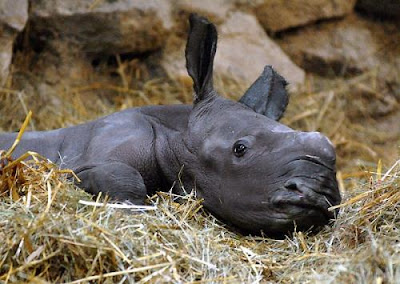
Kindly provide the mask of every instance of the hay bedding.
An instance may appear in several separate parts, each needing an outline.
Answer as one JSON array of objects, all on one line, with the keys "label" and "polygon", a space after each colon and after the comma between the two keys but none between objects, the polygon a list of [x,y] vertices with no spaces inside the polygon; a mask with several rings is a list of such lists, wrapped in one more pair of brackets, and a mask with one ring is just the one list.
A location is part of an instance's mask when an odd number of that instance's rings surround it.
[{"label": "hay bedding", "polygon": [[[201,201],[193,199],[193,194],[181,197],[166,193],[160,193],[149,200],[150,206],[142,208],[130,205],[118,206],[109,205],[105,202],[91,202],[91,197],[74,186],[66,177],[66,173],[36,154],[31,161],[14,163],[11,167],[3,166],[1,172],[0,235],[2,242],[0,249],[0,282],[53,282],[86,283],[90,281],[101,281],[105,283],[129,282],[215,282],[255,282],[262,281],[281,282],[304,281],[309,282],[322,281],[394,283],[400,279],[399,207],[400,161],[383,174],[380,167],[367,183],[359,186],[359,191],[346,196],[336,223],[313,236],[298,232],[284,240],[273,240],[262,237],[250,237],[240,236],[228,230],[211,216],[202,210]],[[3,151],[2,160],[10,158]]]},{"label": "hay bedding", "polygon": [[[110,204],[99,198],[95,203],[90,195],[76,188],[67,177],[71,172],[60,169],[35,153],[27,153],[24,158],[31,156],[32,160],[11,159],[11,151],[1,151],[0,185],[0,283],[24,282],[37,283],[80,283],[97,282],[106,283],[185,282],[196,283],[291,282],[394,283],[400,280],[400,159],[385,171],[381,163],[368,171],[354,166],[352,157],[357,156],[360,163],[381,154],[368,146],[384,137],[352,123],[343,110],[346,90],[355,87],[350,84],[342,88],[327,92],[315,92],[307,91],[292,98],[292,109],[288,110],[287,122],[293,126],[308,130],[322,129],[326,133],[332,132],[330,137],[338,146],[340,163],[351,166],[350,170],[338,175],[344,197],[339,216],[332,227],[327,227],[315,235],[297,232],[283,240],[274,240],[263,237],[242,236],[232,232],[202,209],[201,201],[194,199],[194,192],[184,196],[176,196],[170,193],[160,193],[150,198],[147,207],[139,207],[127,204],[119,205]],[[181,89],[167,85],[169,96],[173,98]],[[130,106],[131,97],[118,97],[125,107]],[[157,84],[157,92],[166,93],[166,85]],[[292,115],[294,109],[304,109],[303,113]],[[10,94],[6,93],[1,99],[10,101]],[[345,179],[349,175],[355,177],[350,182]],[[230,88],[236,89],[236,85],[228,84]],[[28,122],[21,127],[21,134]],[[220,81],[220,86],[227,89]]]}]

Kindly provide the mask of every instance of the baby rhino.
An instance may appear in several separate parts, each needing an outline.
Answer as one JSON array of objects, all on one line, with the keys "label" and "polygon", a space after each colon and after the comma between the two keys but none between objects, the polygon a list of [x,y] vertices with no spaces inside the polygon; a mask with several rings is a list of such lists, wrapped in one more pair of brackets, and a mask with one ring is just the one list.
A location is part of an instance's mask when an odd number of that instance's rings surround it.
[{"label": "baby rhino", "polygon": [[[16,156],[28,150],[36,151],[64,167],[73,169],[82,182],[77,185],[93,194],[105,193],[116,200],[128,200],[136,204],[143,204],[146,197],[158,190],[168,190],[175,184],[173,191],[180,193],[182,184],[177,186],[178,174],[186,190],[195,189],[198,197],[204,199],[204,207],[217,217],[242,232],[257,234],[261,232],[273,237],[279,237],[293,230],[306,230],[312,227],[316,228],[328,223],[334,216],[329,207],[340,203],[341,199],[335,175],[335,151],[329,140],[318,132],[298,132],[278,122],[285,110],[288,102],[288,95],[285,89],[286,81],[268,66],[238,102],[226,99],[217,94],[213,87],[213,62],[217,44],[217,32],[215,26],[203,17],[190,15],[190,29],[186,49],[186,64],[188,72],[194,83],[194,105],[149,106],[121,111],[94,121],[72,127],[42,132],[26,132],[16,151]],[[0,134],[0,148],[6,149],[12,145],[17,134]]]}]

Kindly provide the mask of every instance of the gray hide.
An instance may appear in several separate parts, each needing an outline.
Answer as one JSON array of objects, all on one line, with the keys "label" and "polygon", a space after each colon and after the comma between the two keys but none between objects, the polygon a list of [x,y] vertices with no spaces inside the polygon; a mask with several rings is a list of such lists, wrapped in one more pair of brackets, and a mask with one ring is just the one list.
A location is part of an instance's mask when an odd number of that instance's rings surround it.
[{"label": "gray hide", "polygon": [[[200,16],[190,15],[190,28],[186,50],[187,69],[194,82],[194,105],[150,106],[125,110],[81,125],[49,131],[25,133],[15,153],[16,157],[29,150],[38,152],[64,168],[72,168],[82,181],[78,186],[93,194],[106,193],[116,200],[128,200],[136,204],[143,204],[146,197],[158,190],[169,190],[176,180],[182,168],[182,182],[187,191],[195,187],[198,197],[204,199],[204,207],[229,225],[243,232],[257,234],[262,231],[270,236],[281,236],[293,230],[295,224],[298,230],[321,227],[334,217],[334,212],[327,211],[330,206],[339,204],[341,200],[335,175],[335,151],[329,140],[318,132],[303,132],[295,131],[276,121],[284,114],[288,100],[284,79],[268,66],[240,100],[236,102],[221,97],[214,91],[212,79],[213,73],[213,63],[217,42],[217,34],[215,26]],[[0,134],[0,148],[7,149],[13,144],[16,134]],[[179,192],[181,186],[175,186],[174,191]]]}]

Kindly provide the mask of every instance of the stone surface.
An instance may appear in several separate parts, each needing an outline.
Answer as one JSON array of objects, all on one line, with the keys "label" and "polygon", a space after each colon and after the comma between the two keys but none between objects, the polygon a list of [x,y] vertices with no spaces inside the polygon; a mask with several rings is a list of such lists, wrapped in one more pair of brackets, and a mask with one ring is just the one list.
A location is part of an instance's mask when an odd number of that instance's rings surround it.
[{"label": "stone surface", "polygon": [[60,0],[36,0],[31,2],[32,39],[46,41],[53,39],[61,39],[81,47],[83,51],[90,53],[104,53],[108,54],[125,53],[141,53],[158,49],[164,44],[168,31],[172,26],[169,0],[155,0],[141,1],[129,0],[109,1],[75,0],[64,1]]},{"label": "stone surface", "polygon": [[212,22],[217,25],[223,22],[227,18],[228,12],[234,8],[233,1],[229,0],[205,0],[201,1],[185,0],[176,0],[173,10],[178,12],[179,18],[181,18],[176,21],[181,21],[186,18],[187,18],[190,13],[194,12],[208,18]]},{"label": "stone surface", "polygon": [[357,9],[373,14],[379,15],[382,16],[387,16],[391,18],[396,18],[400,21],[400,1],[398,0],[378,0],[380,1],[374,0],[358,0],[356,6]]},{"label": "stone surface", "polygon": [[[335,76],[344,76],[349,77],[366,73],[366,78],[370,78],[371,86],[362,87],[358,88],[360,101],[364,101],[365,109],[369,109],[368,114],[372,116],[382,116],[397,109],[400,102],[400,46],[397,41],[400,37],[400,29],[392,23],[376,22],[367,20],[356,15],[352,15],[340,21],[311,26],[295,33],[286,36],[279,42],[281,46],[292,58],[297,64],[307,71],[330,77]],[[364,97],[371,98],[366,101],[362,99]]]},{"label": "stone surface", "polygon": [[371,70],[376,70],[379,76],[388,82],[399,80],[400,72],[400,45],[397,43],[400,38],[400,29],[393,24],[369,21],[359,16],[353,14],[340,21],[325,23],[308,27],[296,32],[286,35],[281,39],[277,41],[280,45],[292,58],[298,65],[311,72],[326,76],[333,75],[345,75],[349,76],[359,74]]},{"label": "stone surface", "polygon": [[[239,12],[235,12],[230,15],[226,22],[217,28],[219,31],[219,39],[215,61],[215,73],[220,76],[234,79],[249,85],[255,81],[261,73],[265,65],[271,65],[295,88],[297,84],[303,83],[305,76],[304,71],[293,63],[280,47],[269,38],[257,21],[254,16]],[[169,43],[165,51],[161,64],[170,77],[185,79],[188,75],[185,67],[184,52],[185,43],[182,38],[179,43],[175,41]]]},{"label": "stone surface", "polygon": [[256,2],[254,11],[258,19],[265,29],[272,32],[278,32],[287,29],[306,25],[322,19],[326,19],[344,16],[352,11],[357,0],[293,0],[289,1],[277,0],[260,0]]},{"label": "stone surface", "polygon": [[0,86],[3,86],[6,81],[9,74],[9,70],[12,59],[13,49],[13,44],[16,37],[18,33],[22,31],[28,19],[28,0],[2,0],[0,3]]}]

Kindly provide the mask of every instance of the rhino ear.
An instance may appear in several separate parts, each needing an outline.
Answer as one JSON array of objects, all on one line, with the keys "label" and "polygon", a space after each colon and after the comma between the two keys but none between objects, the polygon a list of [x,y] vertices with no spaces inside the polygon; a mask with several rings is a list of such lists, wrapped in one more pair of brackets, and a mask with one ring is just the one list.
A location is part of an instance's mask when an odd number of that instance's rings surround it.
[{"label": "rhino ear", "polygon": [[213,95],[213,64],[217,43],[217,34],[216,27],[205,18],[192,13],[189,19],[190,25],[190,29],[185,52],[186,60],[186,67],[194,83],[195,97],[195,103]]},{"label": "rhino ear", "polygon": [[274,120],[278,121],[283,115],[286,109],[289,100],[289,96],[286,90],[287,83],[284,78],[275,71],[271,66],[267,65],[259,77],[250,87],[242,97],[239,102],[251,108],[256,112],[264,115]]}]

